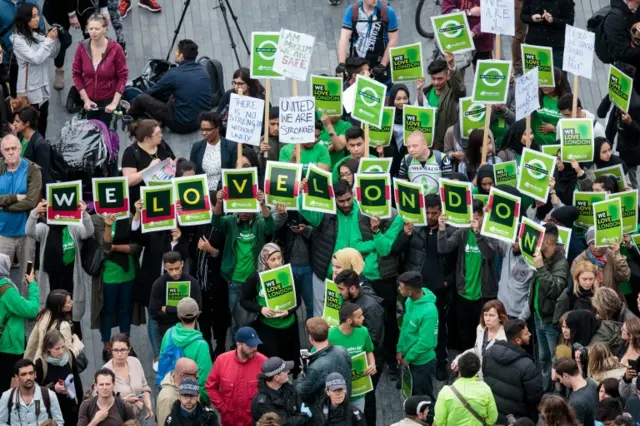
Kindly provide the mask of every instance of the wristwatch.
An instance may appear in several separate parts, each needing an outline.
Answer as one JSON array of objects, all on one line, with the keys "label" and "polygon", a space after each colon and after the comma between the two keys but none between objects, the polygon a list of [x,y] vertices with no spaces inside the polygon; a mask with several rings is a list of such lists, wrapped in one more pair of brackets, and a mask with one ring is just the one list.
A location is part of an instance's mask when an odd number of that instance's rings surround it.
[{"label": "wristwatch", "polygon": [[335,137],[336,135],[336,133],[334,132],[332,132],[330,133],[329,134],[330,137]]}]

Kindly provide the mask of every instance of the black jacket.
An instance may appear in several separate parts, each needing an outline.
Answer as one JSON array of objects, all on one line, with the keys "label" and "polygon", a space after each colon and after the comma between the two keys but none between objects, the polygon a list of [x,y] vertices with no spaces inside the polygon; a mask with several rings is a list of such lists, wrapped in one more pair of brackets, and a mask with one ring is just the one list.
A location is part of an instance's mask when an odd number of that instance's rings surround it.
[{"label": "black jacket", "polygon": [[378,296],[370,285],[365,282],[360,285],[358,297],[359,298],[350,300],[362,309],[365,318],[363,325],[368,329],[375,348],[381,347],[384,339],[385,312],[383,306],[382,308],[383,299]]},{"label": "black jacket", "polygon": [[288,426],[311,425],[311,418],[300,412],[302,400],[292,384],[287,383],[278,391],[272,389],[266,385],[264,379],[259,379],[258,392],[254,397],[251,406],[251,412],[254,425],[265,413],[272,412],[277,413],[281,420],[281,424]]},{"label": "black jacket", "polygon": [[362,412],[351,404],[350,400],[345,398],[345,401],[339,406],[335,408],[332,407],[329,398],[325,396],[320,403],[317,418],[314,412],[314,417],[313,426],[320,426],[330,425],[343,426],[367,426],[366,420]]},{"label": "black jacket", "polygon": [[195,410],[196,411],[195,420],[183,418],[180,412],[180,401],[178,400],[174,402],[170,415],[166,419],[164,426],[220,426],[220,424],[216,412],[212,409],[205,407],[199,402]]},{"label": "black jacket", "polygon": [[610,4],[612,9],[611,14],[604,22],[604,33],[611,58],[615,61],[621,61],[636,66],[640,61],[640,46],[632,46],[630,29],[637,20],[628,5],[622,0],[611,0]]},{"label": "black jacket", "polygon": [[[575,8],[573,0],[524,0],[520,17],[523,23],[528,24],[528,30],[525,41],[529,44],[557,48],[564,48],[565,28],[567,24],[573,25],[575,16]],[[542,16],[545,10],[551,14],[553,18],[551,24],[544,20],[541,22],[534,22],[532,16],[538,14]],[[555,67],[561,68],[561,64],[554,64]]]},{"label": "black jacket", "polygon": [[492,390],[499,414],[497,423],[506,425],[506,415],[513,414],[516,418],[527,417],[535,421],[537,420],[537,407],[543,395],[542,379],[534,360],[523,348],[512,343],[504,341],[497,341],[485,352],[482,362],[482,368],[484,380]]},{"label": "black jacket", "polygon": [[[221,168],[226,169],[232,169],[236,167],[237,153],[237,144],[222,137],[219,142],[220,146],[221,162]],[[204,139],[195,143],[192,147],[189,160],[196,164],[196,174],[203,174],[205,173],[202,167],[203,158],[206,150],[207,143]]]},{"label": "black jacket", "polygon": [[321,280],[326,279],[329,266],[332,260],[338,231],[337,229],[338,223],[336,215],[328,214],[324,214],[320,225],[314,228],[311,240],[311,265],[313,273]]},{"label": "black jacket", "polygon": [[[608,140],[614,140],[615,136],[619,135],[618,144],[618,149],[620,153],[620,157],[624,159],[628,167],[634,167],[640,165],[640,145],[637,140],[640,140],[640,109],[640,96],[635,89],[631,93],[629,109],[629,114],[632,120],[631,124],[626,124],[622,121],[621,112],[617,107],[612,108],[606,127],[606,135]],[[606,95],[599,106],[597,112],[599,118],[605,118],[611,108],[612,103],[608,95]]]},{"label": "black jacket", "polygon": [[[149,314],[158,324],[160,338],[162,338],[168,329],[180,322],[177,315],[177,307],[165,306],[166,304],[167,282],[172,281],[188,281],[191,283],[190,292],[190,297],[194,299],[202,310],[202,299],[200,287],[198,280],[188,274],[183,272],[179,280],[172,280],[166,273],[159,277],[153,284],[149,301]],[[166,312],[161,311],[164,305],[166,308]]]},{"label": "black jacket", "polygon": [[28,144],[23,157],[38,165],[41,169],[43,185],[55,182],[51,174],[51,149],[49,144],[40,133],[35,132],[32,136]]}]

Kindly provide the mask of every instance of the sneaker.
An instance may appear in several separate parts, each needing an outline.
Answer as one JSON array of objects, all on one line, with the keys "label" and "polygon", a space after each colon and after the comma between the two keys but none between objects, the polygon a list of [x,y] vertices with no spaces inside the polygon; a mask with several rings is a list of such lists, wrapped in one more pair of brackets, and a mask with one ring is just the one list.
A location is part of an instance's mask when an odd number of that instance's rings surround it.
[{"label": "sneaker", "polygon": [[144,8],[152,12],[160,12],[162,11],[162,7],[155,1],[157,0],[139,0],[138,5],[139,7]]},{"label": "sneaker", "polygon": [[121,18],[125,18],[132,7],[132,1],[130,0],[120,0],[119,7],[119,13],[121,17]]},{"label": "sneaker", "polygon": [[56,69],[55,74],[55,76],[53,84],[53,88],[57,90],[62,90],[64,87],[64,70],[60,70]]},{"label": "sneaker", "polygon": [[154,372],[158,373],[158,369],[159,361],[155,361],[154,363],[153,361],[153,368]]},{"label": "sneaker", "polygon": [[334,5],[339,5],[341,2],[341,0],[329,0],[329,4]]}]

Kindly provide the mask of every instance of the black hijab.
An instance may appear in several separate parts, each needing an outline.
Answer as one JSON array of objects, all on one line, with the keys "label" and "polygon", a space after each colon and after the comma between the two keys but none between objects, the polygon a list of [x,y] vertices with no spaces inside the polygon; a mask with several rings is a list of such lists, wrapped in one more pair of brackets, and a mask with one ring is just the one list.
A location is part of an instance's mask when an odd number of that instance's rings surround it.
[{"label": "black hijab", "polygon": [[588,310],[573,310],[567,315],[566,322],[567,327],[570,329],[570,335],[571,343],[578,343],[585,347],[589,345],[594,335],[597,331],[600,325],[599,321],[596,317],[594,313]]},{"label": "black hijab", "polygon": [[[521,141],[522,137],[526,130],[526,122],[524,118],[520,120],[515,122],[510,126],[508,131],[504,138],[503,145],[503,150],[511,149],[512,151],[521,156],[524,146]],[[540,151],[540,146],[534,139],[531,144],[530,149],[537,151]]]},{"label": "black hijab", "polygon": [[[485,164],[478,169],[477,175],[477,186],[478,194],[487,195],[490,193],[484,190],[481,184],[483,178],[488,177],[494,180],[494,172],[493,165],[489,164]],[[495,185],[495,180],[494,183]]]},{"label": "black hijab", "polygon": [[570,163],[563,163],[564,169],[561,171],[557,166],[555,170],[554,175],[556,182],[555,188],[556,194],[563,204],[568,205],[573,205],[573,194],[577,185],[578,177],[576,172]]},{"label": "black hijab", "polygon": [[609,144],[612,149],[612,144],[606,138],[602,137],[596,137],[594,140],[594,163],[597,169],[600,169],[617,165],[621,164],[625,175],[627,172],[627,167],[626,163],[617,156],[612,154],[609,161],[604,161],[600,159],[600,154],[602,146],[605,143]]},{"label": "black hijab", "polygon": [[[399,90],[403,90],[407,94],[408,100],[407,105],[410,105],[410,93],[406,85],[402,84],[394,84],[390,90],[389,99],[389,106],[395,106],[394,101]],[[403,124],[403,109],[395,108],[394,120],[394,124]]]}]

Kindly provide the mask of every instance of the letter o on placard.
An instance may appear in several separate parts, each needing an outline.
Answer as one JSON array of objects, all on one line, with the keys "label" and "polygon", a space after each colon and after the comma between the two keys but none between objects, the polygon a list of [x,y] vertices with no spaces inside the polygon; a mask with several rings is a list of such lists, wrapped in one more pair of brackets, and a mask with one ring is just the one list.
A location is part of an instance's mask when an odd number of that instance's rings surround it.
[{"label": "letter o on placard", "polygon": [[[200,193],[196,190],[192,188],[188,188],[183,194],[184,201],[188,204],[197,204],[200,200]],[[189,196],[192,192],[195,196],[193,200],[189,200]]]},{"label": "letter o on placard", "polygon": [[[380,188],[372,185],[365,188],[365,194],[368,199],[372,200],[376,200],[382,196],[382,192]],[[376,196],[374,197],[370,195],[370,190],[375,190],[376,194]]]},{"label": "letter o on placard", "polygon": [[[508,205],[503,203],[500,203],[495,206],[495,212],[498,217],[502,219],[506,219],[510,217],[512,215],[511,210]],[[500,210],[507,211],[503,214]]]}]

